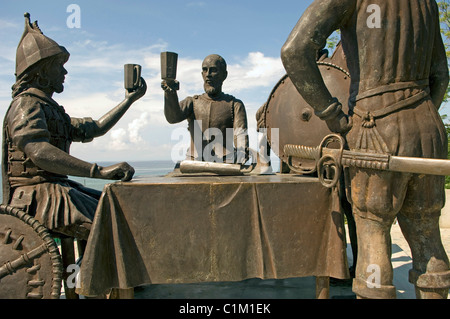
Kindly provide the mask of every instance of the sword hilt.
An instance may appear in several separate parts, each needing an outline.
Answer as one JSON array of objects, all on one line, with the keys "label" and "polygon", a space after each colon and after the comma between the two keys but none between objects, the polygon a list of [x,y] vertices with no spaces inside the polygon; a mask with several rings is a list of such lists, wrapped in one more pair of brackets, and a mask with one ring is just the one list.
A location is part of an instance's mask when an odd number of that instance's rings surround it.
[{"label": "sword hilt", "polygon": [[318,147],[312,147],[300,145],[296,145],[288,144],[284,146],[284,151],[287,156],[296,157],[304,159],[310,159],[314,160],[318,158],[320,155],[320,148]]},{"label": "sword hilt", "polygon": [[[319,178],[324,185],[328,187],[332,187],[336,185],[340,173],[341,167],[346,166],[368,169],[385,170],[389,170],[391,157],[389,154],[384,154],[365,152],[361,152],[344,150],[344,139],[338,135],[332,134],[325,137],[318,147],[311,147],[299,145],[286,145],[283,150],[288,157],[288,165],[293,171],[301,173],[306,173],[298,168],[292,165],[292,157],[307,159],[311,159],[316,161],[316,167],[313,171],[318,170]],[[327,146],[336,141],[339,148],[330,148]],[[326,177],[332,175],[331,180]]]},{"label": "sword hilt", "polygon": [[[345,140],[341,136],[334,134],[330,134],[324,138],[318,147],[311,147],[299,145],[285,145],[284,150],[285,153],[288,157],[288,167],[295,172],[305,174],[318,172],[318,177],[321,183],[325,186],[331,188],[335,186],[339,180],[341,172],[341,160],[343,156]],[[316,165],[314,169],[307,171],[301,168],[292,165],[292,157],[296,157],[306,159],[311,159],[316,161]],[[333,143],[337,143],[338,147],[332,149],[327,146]]]},{"label": "sword hilt", "polygon": [[291,171],[302,174],[313,174],[316,170],[316,165],[311,169],[306,169],[300,166],[295,166],[292,162],[292,158],[308,159],[317,161],[320,156],[320,151],[319,147],[312,147],[300,145],[295,145],[289,144],[284,146],[284,152],[287,156],[288,160],[287,166],[288,165]]}]

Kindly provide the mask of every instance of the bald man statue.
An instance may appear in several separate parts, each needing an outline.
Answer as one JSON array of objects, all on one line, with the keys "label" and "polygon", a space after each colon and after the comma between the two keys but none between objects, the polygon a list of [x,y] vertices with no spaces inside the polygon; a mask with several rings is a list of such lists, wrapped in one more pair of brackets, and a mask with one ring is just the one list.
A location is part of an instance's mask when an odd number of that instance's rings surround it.
[{"label": "bald man statue", "polygon": [[247,132],[247,116],[243,102],[230,95],[223,93],[222,88],[223,83],[227,76],[227,64],[221,56],[214,54],[206,57],[202,64],[202,75],[204,82],[204,94],[186,98],[180,102],[175,87],[176,81],[162,80],[162,87],[165,93],[164,115],[170,124],[178,123],[184,120],[188,120],[188,127],[191,137],[191,145],[186,158],[192,160],[225,163],[234,163],[243,164],[249,159],[249,142]]}]

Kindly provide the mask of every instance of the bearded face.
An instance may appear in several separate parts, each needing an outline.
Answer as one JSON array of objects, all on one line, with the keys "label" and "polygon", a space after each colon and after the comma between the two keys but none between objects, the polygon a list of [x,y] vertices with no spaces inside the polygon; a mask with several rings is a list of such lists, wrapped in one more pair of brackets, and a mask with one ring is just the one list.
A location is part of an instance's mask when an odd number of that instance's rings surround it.
[{"label": "bearded face", "polygon": [[63,57],[57,57],[51,65],[47,72],[50,82],[50,87],[54,92],[59,93],[63,92],[64,88],[63,84],[65,80],[65,75],[67,74],[67,70],[64,68],[65,60]]},{"label": "bearded face", "polygon": [[214,96],[220,93],[221,91],[221,87],[216,85],[217,86],[213,86],[212,84],[205,82],[204,85],[204,90],[208,95],[213,96]]},{"label": "bearded face", "polygon": [[209,56],[203,61],[202,68],[202,75],[204,82],[204,89],[207,94],[211,96],[216,96],[222,92],[222,87],[223,83],[227,76],[227,72],[224,66],[220,62],[219,58],[215,56]]},{"label": "bearded face", "polygon": [[40,61],[24,72],[21,75],[16,81],[12,88],[13,92],[13,97],[17,95],[31,87],[39,89],[51,96],[54,93],[59,93],[63,92],[64,88],[65,75],[67,74],[67,70],[63,67],[68,58],[68,55],[57,55],[59,56],[50,57]]}]

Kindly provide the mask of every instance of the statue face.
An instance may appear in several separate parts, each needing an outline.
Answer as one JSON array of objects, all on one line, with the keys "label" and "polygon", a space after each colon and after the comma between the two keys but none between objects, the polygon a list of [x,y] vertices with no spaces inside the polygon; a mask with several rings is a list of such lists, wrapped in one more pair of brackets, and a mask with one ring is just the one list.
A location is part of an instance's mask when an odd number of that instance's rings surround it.
[{"label": "statue face", "polygon": [[47,75],[50,82],[50,89],[55,92],[59,93],[63,92],[64,88],[63,84],[65,80],[65,76],[68,72],[67,71],[64,67],[64,65],[66,61],[63,57],[57,57],[50,65],[46,72],[46,76]]},{"label": "statue face", "polygon": [[206,93],[213,96],[218,94],[222,92],[222,85],[227,76],[227,72],[215,57],[208,57],[203,61],[202,68],[202,75],[204,82],[204,88]]}]

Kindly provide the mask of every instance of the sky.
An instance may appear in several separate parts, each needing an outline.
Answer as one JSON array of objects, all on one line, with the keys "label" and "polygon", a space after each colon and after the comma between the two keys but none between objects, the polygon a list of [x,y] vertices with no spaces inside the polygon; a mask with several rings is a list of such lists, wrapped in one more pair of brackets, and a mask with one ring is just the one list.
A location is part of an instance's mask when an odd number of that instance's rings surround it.
[{"label": "sky", "polygon": [[125,93],[123,86],[123,64],[134,63],[142,65],[142,76],[146,81],[148,87],[146,95],[132,105],[120,121],[105,135],[89,143],[72,143],[71,154],[87,161],[135,161],[183,159],[187,137],[187,121],[177,124],[168,124],[163,113],[163,92],[160,85],[160,53],[165,50],[178,53],[177,79],[180,83],[179,99],[204,92],[201,74],[201,63],[208,54],[216,53],[224,57],[228,65],[228,77],[223,86],[224,92],[233,95],[244,102],[247,112],[251,147],[256,148],[257,144],[256,122],[255,116],[257,109],[265,103],[273,87],[285,73],[280,58],[280,51],[290,32],[305,9],[313,1],[209,0],[198,1],[194,0],[148,1],[134,0],[122,1],[86,0],[57,1],[1,0],[0,6],[0,113],[3,117],[11,101],[11,87],[14,83],[15,59],[16,49],[24,29],[24,12],[31,13],[31,21],[37,21],[43,33],[68,49],[71,55],[65,66],[68,71],[64,92],[52,96],[73,117],[90,117],[98,119],[123,100]]},{"label": "sky", "polygon": [[164,97],[160,84],[160,54],[163,50],[179,53],[177,79],[180,83],[179,99],[203,93],[203,84],[201,76],[201,62],[208,54],[216,53],[224,57],[228,65],[228,77],[223,86],[224,92],[233,95],[244,102],[247,112],[251,148],[257,148],[257,138],[255,112],[266,102],[272,89],[285,73],[280,58],[280,51],[289,34],[304,11],[314,0],[173,0],[169,1],[143,0],[113,1],[99,0],[42,1],[20,0],[0,0],[0,113],[3,118],[11,99],[11,87],[14,83],[15,57],[17,46],[24,29],[24,12],[30,12],[32,21],[37,20],[43,33],[68,49],[72,55],[65,66],[68,72],[63,93],[54,95],[54,99],[64,107],[70,116],[99,118],[123,100],[125,93],[123,86],[123,64],[134,63],[142,65],[142,75],[148,86],[146,95],[132,105],[120,121],[105,135],[88,144],[72,143],[71,154],[87,161],[135,161],[183,159],[188,138],[187,123],[169,124],[163,114]]}]

